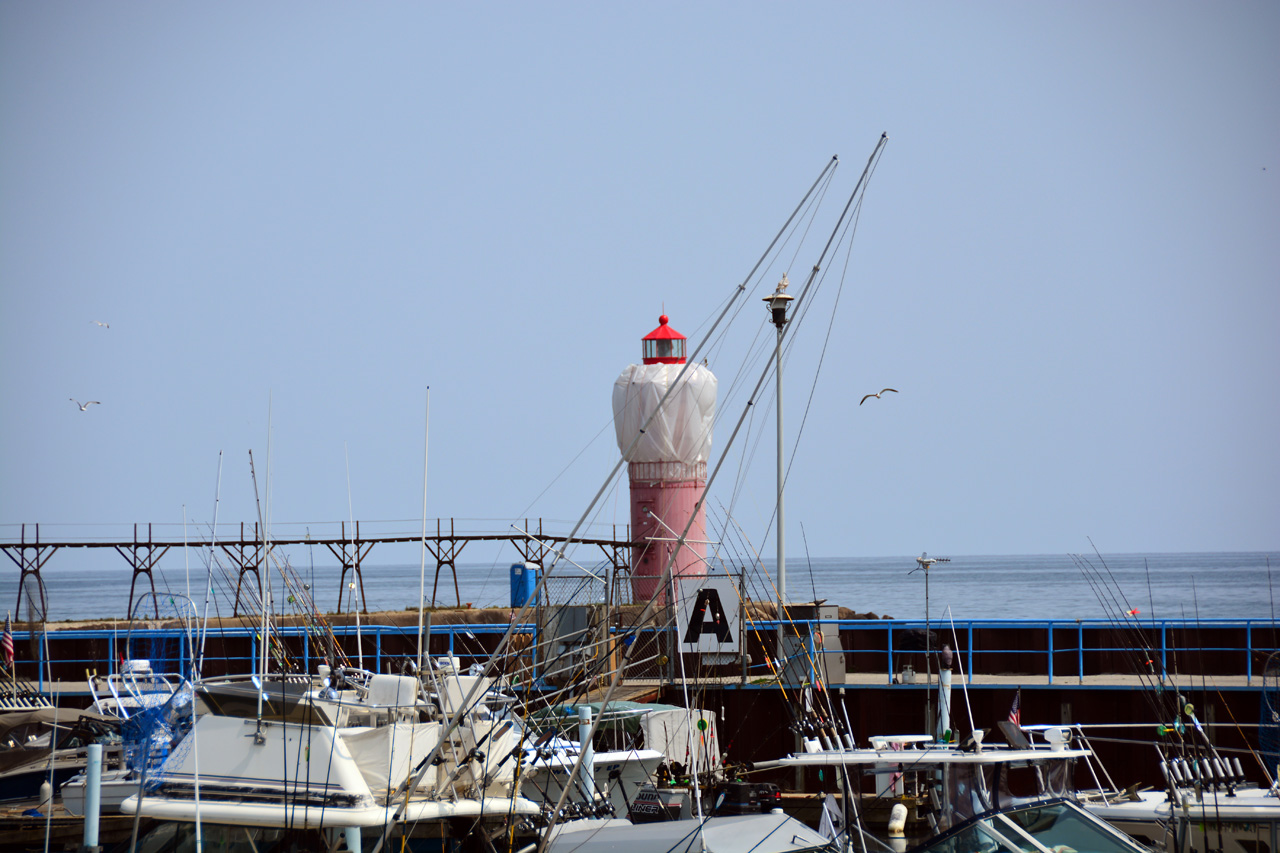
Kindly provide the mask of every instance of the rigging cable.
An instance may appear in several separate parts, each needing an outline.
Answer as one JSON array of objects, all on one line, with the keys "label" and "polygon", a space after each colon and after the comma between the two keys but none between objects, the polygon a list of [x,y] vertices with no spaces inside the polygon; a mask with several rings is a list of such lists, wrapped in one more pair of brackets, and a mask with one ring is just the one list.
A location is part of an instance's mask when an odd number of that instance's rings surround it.
[{"label": "rigging cable", "polygon": [[[697,515],[697,510],[705,504],[705,492],[695,506],[694,511],[691,515],[685,528],[680,537],[680,542],[684,541]],[[607,690],[603,701],[607,703],[616,689],[620,679],[621,671],[619,670],[614,673],[611,683]],[[667,565],[659,582],[659,587],[665,585],[667,579],[672,569],[677,550],[673,551],[671,556],[668,560]],[[642,623],[654,613],[655,607],[655,602],[651,600],[643,610],[637,622]],[[563,805],[567,791],[561,797],[552,813],[551,820],[548,827],[548,833],[553,828],[557,819],[557,812]],[[669,396],[671,391],[679,382],[688,366],[687,364],[685,370],[682,370],[676,381],[660,403],[650,420],[661,410],[661,406]],[[768,375],[766,371],[760,378],[755,390],[752,395],[752,399],[748,401],[747,405],[748,409],[753,405],[755,395],[758,394],[760,387],[764,382]],[[723,464],[723,457],[717,464],[715,468],[710,474],[706,484],[708,488],[713,481]],[[735,436],[742,423],[742,418],[745,418],[746,414],[745,412],[738,422],[726,446],[731,446]],[[628,661],[633,647],[624,644],[623,653],[623,666]],[[581,766],[581,755],[575,764],[573,772],[576,773],[580,772]],[[621,461],[615,468],[611,478],[616,475],[621,466]],[[886,137],[882,137],[877,147],[877,151],[883,145]],[[739,294],[745,289],[745,283],[739,287]],[[694,357],[696,363],[696,354],[701,348],[703,344],[700,344],[698,350],[695,350]],[[598,725],[597,720],[592,727],[592,733]],[[788,225],[795,215],[793,213],[792,217],[788,219]],[[804,299],[804,292],[802,291],[800,298]],[[378,853],[377,848],[371,853]],[[756,263],[757,268],[762,261]],[[818,182],[816,180],[814,186],[816,187]],[[828,164],[828,170],[832,164]],[[845,214],[841,214],[842,220]],[[825,168],[823,174],[827,171]],[[848,206],[845,207],[847,212]],[[822,180],[820,175],[819,180]],[[862,185],[860,180],[859,185]]]}]

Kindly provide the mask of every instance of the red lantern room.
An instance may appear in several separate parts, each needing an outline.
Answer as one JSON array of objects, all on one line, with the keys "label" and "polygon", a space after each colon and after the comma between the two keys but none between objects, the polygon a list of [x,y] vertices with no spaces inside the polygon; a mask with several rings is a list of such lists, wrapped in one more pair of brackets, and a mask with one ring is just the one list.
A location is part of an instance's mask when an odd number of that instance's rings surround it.
[{"label": "red lantern room", "polygon": [[685,364],[685,347],[686,337],[668,326],[669,317],[664,314],[659,317],[660,326],[642,338],[643,348],[643,364],[661,363],[666,364]]}]

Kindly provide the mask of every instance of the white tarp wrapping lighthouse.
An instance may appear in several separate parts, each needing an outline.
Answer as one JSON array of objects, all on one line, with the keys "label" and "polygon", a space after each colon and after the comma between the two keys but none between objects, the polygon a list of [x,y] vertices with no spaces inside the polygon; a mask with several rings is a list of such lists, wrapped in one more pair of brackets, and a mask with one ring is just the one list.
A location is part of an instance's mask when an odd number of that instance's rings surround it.
[{"label": "white tarp wrapping lighthouse", "polygon": [[692,365],[658,412],[659,403],[685,367],[685,337],[668,326],[669,317],[661,315],[659,327],[643,338],[643,364],[626,367],[614,384],[613,409],[617,442],[628,463],[631,496],[632,564],[633,596],[638,601],[669,598],[665,591],[658,589],[662,574],[690,517],[695,517],[684,544],[674,557],[673,576],[705,576],[706,538],[705,511],[698,505],[705,489],[718,380],[705,365]]}]

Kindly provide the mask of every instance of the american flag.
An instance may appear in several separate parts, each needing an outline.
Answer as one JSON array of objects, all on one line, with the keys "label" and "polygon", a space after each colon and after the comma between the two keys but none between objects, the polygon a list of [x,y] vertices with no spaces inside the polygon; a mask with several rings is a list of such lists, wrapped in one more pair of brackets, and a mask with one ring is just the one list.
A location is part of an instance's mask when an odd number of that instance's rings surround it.
[{"label": "american flag", "polygon": [[9,613],[7,614],[2,637],[0,637],[0,649],[3,653],[6,665],[12,666],[14,659],[14,643]]},{"label": "american flag", "polygon": [[1007,720],[1017,726],[1021,726],[1021,712],[1020,708],[1021,698],[1021,692],[1019,688],[1013,701]]}]

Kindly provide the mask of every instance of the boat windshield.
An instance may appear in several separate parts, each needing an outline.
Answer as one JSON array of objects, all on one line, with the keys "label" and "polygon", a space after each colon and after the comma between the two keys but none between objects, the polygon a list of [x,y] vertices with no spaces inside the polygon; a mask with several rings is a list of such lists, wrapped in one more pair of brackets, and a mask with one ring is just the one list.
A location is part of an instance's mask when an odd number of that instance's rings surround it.
[{"label": "boat windshield", "polygon": [[995,832],[984,822],[976,822],[962,827],[948,834],[934,843],[916,850],[932,853],[1021,853],[1021,849],[999,834]]},{"label": "boat windshield", "polygon": [[988,812],[975,817],[929,843],[916,848],[916,853],[1049,853],[1145,853],[1145,849],[1120,832],[1067,800],[1040,801],[1009,810]]}]

